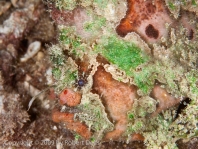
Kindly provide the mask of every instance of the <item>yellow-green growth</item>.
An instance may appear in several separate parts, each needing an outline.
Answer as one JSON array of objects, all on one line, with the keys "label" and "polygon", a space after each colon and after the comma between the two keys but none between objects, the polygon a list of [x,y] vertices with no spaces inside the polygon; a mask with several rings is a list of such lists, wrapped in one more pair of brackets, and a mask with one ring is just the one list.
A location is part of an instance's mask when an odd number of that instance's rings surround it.
[{"label": "yellow-green growth", "polygon": [[168,3],[170,9],[173,10],[175,10],[175,5],[171,2]]},{"label": "yellow-green growth", "polygon": [[67,58],[64,54],[62,48],[61,49],[60,45],[53,45],[49,50],[51,60],[52,64],[52,74],[55,80],[55,84],[56,86],[55,88],[58,93],[66,87],[72,87],[75,82],[78,76],[76,75],[78,74],[77,67],[75,63],[71,58]]},{"label": "yellow-green growth", "polygon": [[101,139],[105,132],[111,131],[113,129],[113,125],[109,120],[106,113],[103,105],[98,95],[96,94],[89,93],[87,94],[83,94],[81,101],[81,104],[77,107],[83,111],[82,113],[76,113],[75,118],[77,118],[85,122],[87,126],[93,130],[94,130],[95,133],[93,134],[92,138],[95,138],[96,141],[98,141]]},{"label": "yellow-green growth", "polygon": [[192,69],[191,71],[186,74],[187,80],[189,84],[191,93],[195,95],[195,97],[198,97],[198,72],[197,71]]},{"label": "yellow-green growth", "polygon": [[92,33],[97,31],[102,29],[101,28],[101,27],[106,25],[106,19],[102,17],[95,17],[95,19],[93,21],[87,22],[84,24],[84,27],[85,31],[92,32]]},{"label": "yellow-green growth", "polygon": [[192,0],[192,5],[195,6],[197,5],[196,0]]},{"label": "yellow-green growth", "polygon": [[75,35],[75,28],[71,27],[66,27],[62,29],[61,29],[59,37],[60,42],[71,55],[72,53],[72,56],[79,57],[84,52],[86,47],[82,40],[79,36]]},{"label": "yellow-green growth", "polygon": [[56,7],[60,9],[71,10],[72,10],[76,7],[77,3],[77,0],[54,0]]}]

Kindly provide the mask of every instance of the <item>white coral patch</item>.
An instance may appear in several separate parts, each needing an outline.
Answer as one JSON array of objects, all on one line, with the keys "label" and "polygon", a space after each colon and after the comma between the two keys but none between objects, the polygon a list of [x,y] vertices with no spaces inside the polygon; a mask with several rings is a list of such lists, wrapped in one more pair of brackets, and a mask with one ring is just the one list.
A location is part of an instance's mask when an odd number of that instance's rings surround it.
[{"label": "white coral patch", "polygon": [[46,76],[47,83],[48,85],[52,85],[53,83],[52,69],[51,67],[47,69],[46,72],[45,76]]},{"label": "white coral patch", "polygon": [[41,42],[37,41],[36,41],[32,43],[31,43],[28,48],[27,52],[20,60],[21,62],[25,62],[29,59],[33,57],[41,48]]},{"label": "white coral patch", "polygon": [[104,12],[106,19],[107,17],[110,21],[115,19],[115,6],[112,4],[108,4],[105,10],[104,9],[105,14]]}]

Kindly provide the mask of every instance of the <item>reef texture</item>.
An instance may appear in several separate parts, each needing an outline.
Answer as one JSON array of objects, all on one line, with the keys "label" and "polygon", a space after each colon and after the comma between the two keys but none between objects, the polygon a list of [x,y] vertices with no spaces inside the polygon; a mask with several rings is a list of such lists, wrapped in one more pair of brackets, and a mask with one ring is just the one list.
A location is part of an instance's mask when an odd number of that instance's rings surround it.
[{"label": "reef texture", "polygon": [[[103,147],[104,144],[122,141],[124,148],[130,147],[131,143],[136,144],[143,143],[142,148],[181,148],[180,143],[188,140],[191,144],[198,134],[198,61],[198,1],[194,0],[119,0],[59,0],[45,1],[46,6],[48,6],[51,17],[57,26],[57,30],[55,30],[49,19],[45,17],[44,7],[39,0],[28,2],[19,1],[3,2],[4,6],[0,6],[0,14],[4,19],[0,19],[1,24],[0,29],[0,69],[3,80],[0,91],[0,116],[5,116],[10,109],[14,109],[19,114],[17,118],[12,110],[9,118],[2,119],[0,123],[3,129],[0,140],[11,140],[25,138],[35,141],[37,137],[44,140],[56,140],[56,145],[47,147],[62,149],[62,148],[71,148],[61,142],[69,138],[75,141],[88,141],[92,144],[85,148],[107,148],[112,145]],[[27,147],[37,148],[41,147],[33,144]],[[72,148],[83,148],[83,145],[76,145]],[[5,13],[13,8],[9,16]],[[12,125],[4,125],[3,120]],[[51,44],[44,46],[46,41]],[[13,95],[7,95],[9,91]],[[50,92],[47,96],[44,92]],[[55,31],[58,33],[56,37]]]},{"label": "reef texture", "polygon": [[[84,122],[90,130],[92,135],[91,139],[96,141],[119,140],[123,140],[127,142],[138,140],[144,141],[148,148],[177,148],[175,142],[183,136],[187,139],[197,136],[197,131],[192,132],[192,129],[197,129],[197,110],[193,108],[197,103],[197,97],[198,93],[197,82],[197,33],[197,1],[184,1],[180,2],[176,1],[147,0],[107,1],[79,1],[71,4],[69,1],[61,1],[55,0],[54,4],[48,5],[51,9],[51,16],[58,25],[60,32],[59,38],[60,42],[50,48],[50,53],[52,58],[53,70],[53,74],[55,78],[55,92],[62,95],[67,87],[78,92],[82,95],[81,102],[75,106],[79,111],[74,112],[75,120],[79,120]],[[191,113],[194,113],[194,118],[187,119],[187,117],[192,117],[192,115],[186,111],[188,107],[192,107]],[[188,105],[182,106],[186,99],[191,99]],[[77,96],[73,101],[78,100]],[[184,135],[187,131],[190,134]],[[69,97],[63,101],[69,100]],[[181,119],[181,127],[179,125]]]}]

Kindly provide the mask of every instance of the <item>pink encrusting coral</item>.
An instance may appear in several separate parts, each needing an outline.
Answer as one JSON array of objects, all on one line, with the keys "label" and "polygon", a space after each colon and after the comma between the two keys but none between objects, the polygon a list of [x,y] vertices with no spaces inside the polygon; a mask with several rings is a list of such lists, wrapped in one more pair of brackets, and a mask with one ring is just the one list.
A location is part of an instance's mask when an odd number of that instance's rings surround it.
[{"label": "pink encrusting coral", "polygon": [[74,26],[75,26],[76,30],[76,31],[80,36],[85,37],[87,38],[91,36],[91,34],[85,31],[84,28],[84,24],[86,21],[90,21],[91,18],[87,14],[84,8],[78,7],[72,10],[59,10],[56,8],[52,7],[51,12],[51,16],[54,21],[59,25]]},{"label": "pink encrusting coral", "polygon": [[145,0],[128,0],[128,10],[126,14],[125,18],[122,19],[120,23],[117,27],[116,29],[117,33],[121,36],[125,36],[130,32],[136,32],[140,35],[141,35],[143,39],[151,43],[158,41],[162,36],[166,37],[168,34],[165,24],[167,23],[171,24],[173,22],[168,13],[163,1],[161,0],[154,0],[154,4],[152,0],[143,1]]},{"label": "pink encrusting coral", "polygon": [[136,94],[137,88],[134,86],[132,86],[118,81],[114,79],[113,79],[111,74],[105,71],[105,69],[101,66],[99,66],[96,73],[95,73],[93,77],[94,79],[93,89],[102,97],[102,100],[106,107],[107,112],[108,110],[109,115],[115,123],[115,129],[112,131],[107,133],[105,137],[107,139],[117,139],[126,131],[127,119],[127,113],[132,107],[134,101],[137,97],[137,92]]},{"label": "pink encrusting coral", "polygon": [[167,38],[167,37],[169,33],[169,26],[176,28],[176,27],[181,25],[185,28],[187,29],[189,40],[193,40],[193,34],[195,31],[195,26],[191,25],[189,19],[186,14],[182,15],[178,20],[174,19],[168,9],[164,2],[165,1],[159,0],[128,0],[128,9],[125,16],[120,22],[118,26],[116,28],[117,34],[123,37],[127,35],[127,34],[131,32],[135,32],[141,36],[144,40],[151,44],[156,42],[160,42],[161,37]]},{"label": "pink encrusting coral", "polygon": [[52,113],[52,120],[57,123],[60,123],[61,122],[66,125],[66,128],[70,130],[74,131],[81,135],[83,137],[87,139],[91,137],[91,133],[86,125],[82,123],[79,121],[74,121],[74,114],[72,113],[65,112],[65,113],[57,111],[58,110],[54,110]]}]

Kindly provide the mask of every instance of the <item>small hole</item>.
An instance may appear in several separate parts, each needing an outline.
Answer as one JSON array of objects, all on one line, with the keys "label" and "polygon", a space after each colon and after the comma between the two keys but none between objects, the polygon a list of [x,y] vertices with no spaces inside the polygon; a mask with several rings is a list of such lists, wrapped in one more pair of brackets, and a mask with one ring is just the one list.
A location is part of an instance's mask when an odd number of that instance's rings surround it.
[{"label": "small hole", "polygon": [[145,31],[146,35],[151,38],[157,39],[159,35],[159,31],[155,29],[153,25],[149,24],[146,28]]},{"label": "small hole", "polygon": [[190,40],[192,40],[194,36],[194,31],[191,29],[189,33],[188,38]]},{"label": "small hole", "polygon": [[68,91],[66,90],[65,89],[64,94],[67,94]]},{"label": "small hole", "polygon": [[179,113],[180,115],[182,112],[187,106],[191,101],[191,99],[189,98],[185,98],[184,100],[180,102],[180,106],[179,104],[177,111],[176,112],[175,118],[173,119],[177,119],[179,117]]}]

